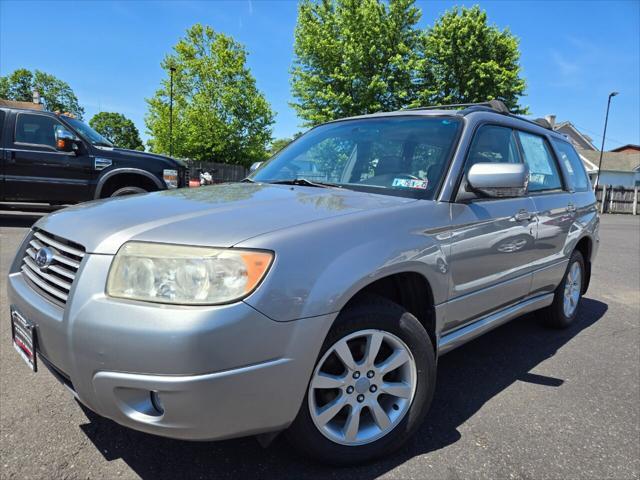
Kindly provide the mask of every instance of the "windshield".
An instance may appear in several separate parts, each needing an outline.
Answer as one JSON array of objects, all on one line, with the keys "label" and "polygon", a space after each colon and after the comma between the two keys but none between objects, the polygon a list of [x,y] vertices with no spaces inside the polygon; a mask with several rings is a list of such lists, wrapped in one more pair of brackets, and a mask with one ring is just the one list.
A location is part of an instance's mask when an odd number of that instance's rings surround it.
[{"label": "windshield", "polygon": [[457,137],[460,120],[453,117],[437,117],[399,116],[340,121],[316,127],[286,147],[249,178],[254,181],[270,183],[302,179],[319,184],[324,183],[351,189],[408,197],[432,199],[445,171]]},{"label": "windshield", "polygon": [[68,123],[87,140],[96,146],[114,147],[114,145],[108,140],[94,130],[88,125],[76,119],[64,116],[64,120]]}]

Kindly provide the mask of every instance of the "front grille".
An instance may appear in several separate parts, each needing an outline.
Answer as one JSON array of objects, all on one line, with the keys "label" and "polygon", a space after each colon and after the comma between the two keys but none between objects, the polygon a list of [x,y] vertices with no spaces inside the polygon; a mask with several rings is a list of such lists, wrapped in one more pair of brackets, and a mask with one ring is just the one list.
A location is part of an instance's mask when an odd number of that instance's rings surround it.
[{"label": "front grille", "polygon": [[[23,274],[35,290],[49,300],[61,306],[65,305],[76,274],[85,253],[84,247],[40,230],[35,230],[32,235],[24,256],[21,268]],[[36,256],[39,250],[46,247],[52,252],[52,260],[47,266],[40,268],[36,262]]]}]

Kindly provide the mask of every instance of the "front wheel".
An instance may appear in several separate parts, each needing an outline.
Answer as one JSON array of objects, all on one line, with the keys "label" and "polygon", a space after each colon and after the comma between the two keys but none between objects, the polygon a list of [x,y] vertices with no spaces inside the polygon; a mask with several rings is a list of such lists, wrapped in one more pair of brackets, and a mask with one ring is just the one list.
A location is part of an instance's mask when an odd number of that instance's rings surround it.
[{"label": "front wheel", "polygon": [[577,316],[579,303],[582,297],[583,287],[585,275],[585,268],[583,256],[579,251],[574,251],[571,256],[564,276],[562,281],[555,291],[553,303],[541,312],[548,326],[561,329],[566,328],[575,323]]},{"label": "front wheel", "polygon": [[365,301],[343,312],[325,340],[313,372],[303,404],[287,435],[292,444],[304,453],[327,463],[347,465],[364,462],[386,454],[400,447],[418,428],[431,403],[435,384],[435,358],[433,346],[425,329],[413,315],[398,305],[383,298],[369,297]]}]

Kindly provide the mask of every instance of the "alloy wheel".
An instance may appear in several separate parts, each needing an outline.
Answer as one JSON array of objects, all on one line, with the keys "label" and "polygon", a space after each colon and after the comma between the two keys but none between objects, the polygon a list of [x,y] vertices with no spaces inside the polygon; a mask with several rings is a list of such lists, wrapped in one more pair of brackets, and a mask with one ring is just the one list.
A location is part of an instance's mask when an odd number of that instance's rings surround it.
[{"label": "alloy wheel", "polygon": [[311,417],[315,425],[324,436],[336,443],[351,446],[361,445],[373,442],[385,436],[400,423],[409,409],[416,391],[417,377],[416,363],[410,350],[401,339],[387,331],[370,329],[359,331],[342,338],[328,349],[318,363],[311,380],[308,394]]},{"label": "alloy wheel", "polygon": [[581,267],[578,262],[574,262],[571,266],[566,278],[564,290],[563,310],[566,317],[571,317],[574,313],[577,307],[579,301],[582,285],[582,276]]}]

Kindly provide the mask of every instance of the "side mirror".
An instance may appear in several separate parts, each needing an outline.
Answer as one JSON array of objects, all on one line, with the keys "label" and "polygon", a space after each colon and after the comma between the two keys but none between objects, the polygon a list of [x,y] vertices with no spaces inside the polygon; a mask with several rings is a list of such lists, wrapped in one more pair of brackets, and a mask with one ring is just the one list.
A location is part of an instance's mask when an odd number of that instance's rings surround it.
[{"label": "side mirror", "polygon": [[59,129],[55,131],[56,149],[60,151],[69,152],[73,151],[77,148],[75,135],[68,131],[63,129]]},{"label": "side mirror", "polygon": [[467,175],[468,189],[489,197],[515,197],[524,196],[527,192],[529,173],[527,166],[521,163],[477,163],[472,166]]},{"label": "side mirror", "polygon": [[249,172],[252,173],[258,169],[264,162],[254,162],[250,167]]}]

